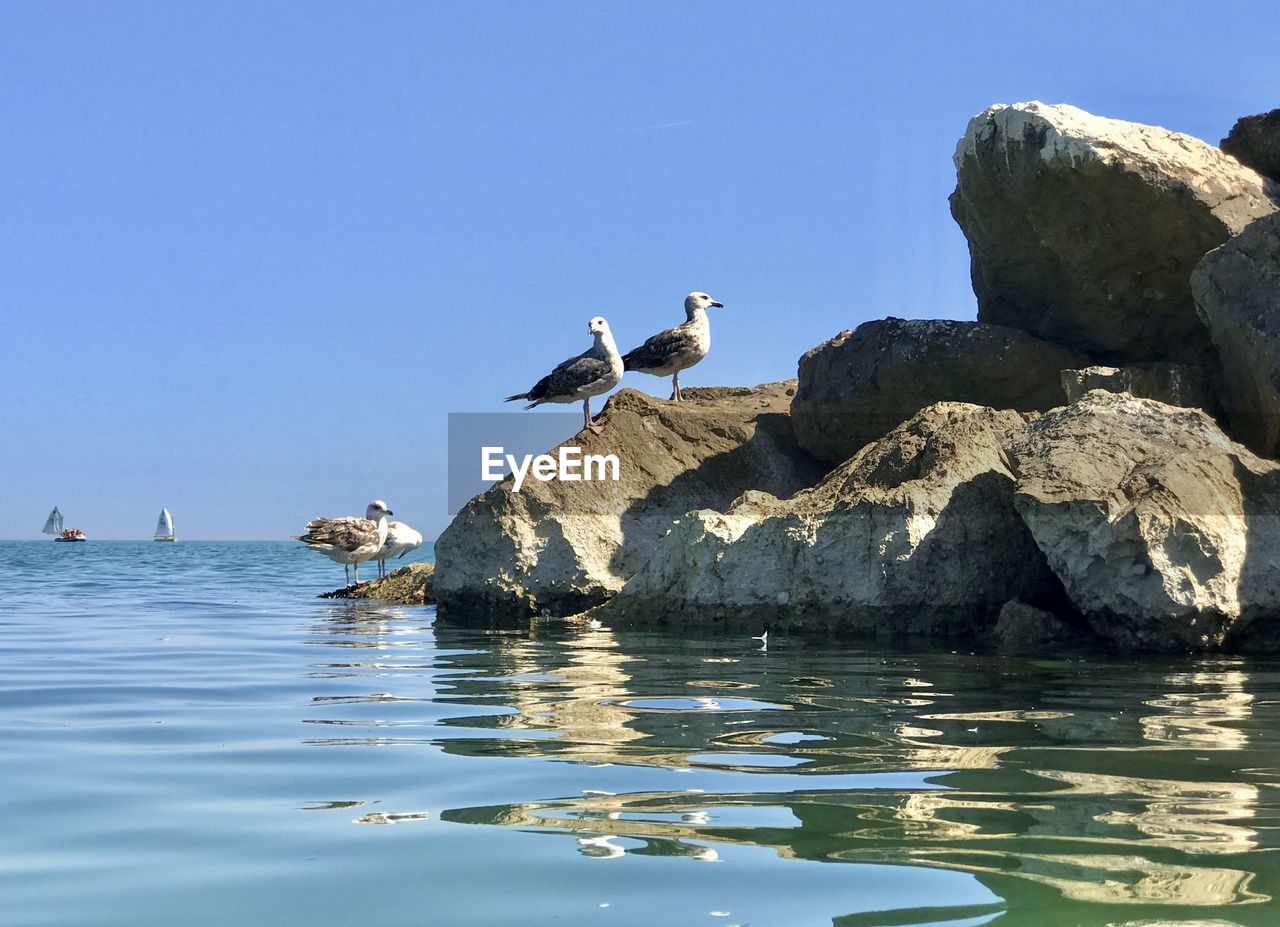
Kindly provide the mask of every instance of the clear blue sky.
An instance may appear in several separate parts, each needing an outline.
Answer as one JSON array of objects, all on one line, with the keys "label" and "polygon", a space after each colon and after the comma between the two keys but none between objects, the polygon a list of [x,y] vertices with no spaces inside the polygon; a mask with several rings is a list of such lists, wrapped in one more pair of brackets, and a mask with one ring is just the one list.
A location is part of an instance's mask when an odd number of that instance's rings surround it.
[{"label": "clear blue sky", "polygon": [[[964,241],[948,214],[952,151],[970,116],[994,102],[1040,99],[1219,139],[1237,116],[1280,106],[1280,33],[1273,3],[1137,3],[728,3],[3,3],[0,18],[0,538],[35,537],[53,503],[94,537],[146,537],[162,504],[175,510],[184,537],[284,538],[314,514],[350,514],[378,495],[431,536],[445,525],[445,413],[501,410],[501,396],[526,388],[553,363],[587,347],[586,319],[605,314],[625,348],[680,319],[683,294],[703,288],[729,307],[714,318],[715,349],[685,384],[745,384],[793,376],[799,354],[840,330],[878,316],[973,318]],[[633,376],[628,383],[665,396],[665,382]]]}]

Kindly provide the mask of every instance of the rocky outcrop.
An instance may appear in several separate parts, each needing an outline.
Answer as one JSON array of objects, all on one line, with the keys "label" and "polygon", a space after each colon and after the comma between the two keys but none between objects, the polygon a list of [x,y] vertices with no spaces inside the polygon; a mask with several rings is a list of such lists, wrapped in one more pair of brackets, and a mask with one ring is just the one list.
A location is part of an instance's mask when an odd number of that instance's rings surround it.
[{"label": "rocky outcrop", "polygon": [[1191,281],[1198,308],[1221,358],[1223,387],[1221,398],[1233,435],[1258,453],[1274,458],[1280,451],[1280,214],[1257,221],[1235,238],[1206,256],[1194,271]]},{"label": "rocky outcrop", "polygon": [[1241,118],[1235,124],[1226,138],[1221,140],[1220,147],[1243,164],[1276,181],[1280,181],[1280,108],[1265,113]]},{"label": "rocky outcrop", "polygon": [[1280,469],[1229,440],[1206,413],[1095,390],[1067,408],[1052,411],[1029,424],[1008,448],[1008,461],[1017,481],[1015,506],[1072,601],[1101,639],[1119,650],[1204,650],[1246,645],[1257,636],[1249,627],[1280,613],[1280,546],[1275,505]]},{"label": "rocky outcrop", "polygon": [[955,153],[958,182],[951,209],[969,241],[979,322],[881,320],[844,333],[804,355],[797,383],[736,390],[688,390],[689,403],[670,403],[625,390],[609,400],[604,434],[581,433],[567,443],[585,454],[618,454],[618,482],[503,482],[469,502],[437,543],[438,570],[431,584],[443,619],[488,620],[586,612],[617,626],[724,624],[900,639],[913,634],[1036,655],[1094,643],[1120,651],[1280,650],[1280,467],[1226,436],[1214,416],[1262,455],[1280,450],[1280,187],[1216,147],[1167,130],[1096,117],[1072,107],[1031,103],[993,107],[973,120]]},{"label": "rocky outcrop", "polygon": [[394,570],[382,578],[343,588],[323,594],[321,598],[370,599],[383,600],[408,605],[430,605],[435,603],[433,584],[435,565],[431,563],[417,562]]},{"label": "rocky outcrop", "polygon": [[793,381],[746,389],[686,389],[686,402],[674,403],[626,389],[614,395],[604,409],[608,422],[601,435],[583,431],[561,445],[580,447],[582,454],[617,455],[619,480],[573,482],[526,480],[518,493],[510,477],[470,501],[436,542],[435,589],[441,618],[522,618],[544,610],[555,613],[577,612],[611,597],[651,554],[672,525],[691,509],[727,507],[732,500],[751,488],[785,497],[816,482],[826,470],[798,447],[790,424],[789,407],[796,388]]},{"label": "rocky outcrop", "polygon": [[820,459],[834,464],[847,460],[868,443],[882,437],[923,408],[940,401],[969,402],[994,408],[1025,411],[1046,410],[1066,402],[1060,371],[1087,363],[1083,355],[1042,341],[1018,329],[974,322],[888,319],[868,322],[809,351],[800,360],[797,394],[790,409],[800,445]]},{"label": "rocky outcrop", "polygon": [[1126,393],[1138,398],[1149,398],[1171,405],[1217,411],[1218,405],[1207,383],[1203,369],[1184,365],[1160,363],[1147,363],[1121,367],[1092,366],[1081,369],[1065,369],[1061,372],[1062,384],[1068,402],[1074,402],[1092,390],[1099,389],[1109,392]]},{"label": "rocky outcrop", "polygon": [[1090,354],[1095,361],[1117,364],[1151,361],[1174,361],[1204,366],[1211,355],[1208,337],[1196,314],[1187,278],[1199,259],[1256,219],[1275,211],[1280,194],[1272,183],[1204,141],[1164,129],[1098,117],[1071,106],[1021,103],[994,106],[972,120],[954,155],[959,183],[951,199],[952,212],[970,243],[972,283],[979,302],[979,321],[1022,328],[1040,338]]},{"label": "rocky outcrop", "polygon": [[785,501],[760,492],[747,493],[723,511],[704,509],[687,514],[652,551],[643,566],[616,598],[592,613],[611,624],[654,624],[719,621],[755,627],[761,624],[896,638],[914,634],[975,639],[988,634],[1002,605],[1012,597],[1045,604],[1059,601],[1060,588],[1013,506],[1014,482],[1002,459],[1008,431],[1023,428],[1024,415],[960,403],[939,403],[922,411],[827,476],[820,484]]}]

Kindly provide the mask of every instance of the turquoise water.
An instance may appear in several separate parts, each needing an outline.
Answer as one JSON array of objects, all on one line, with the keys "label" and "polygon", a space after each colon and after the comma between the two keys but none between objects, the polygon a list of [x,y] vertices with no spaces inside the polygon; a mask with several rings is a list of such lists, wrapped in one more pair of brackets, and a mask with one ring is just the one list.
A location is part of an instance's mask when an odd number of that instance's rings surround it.
[{"label": "turquoise water", "polygon": [[552,621],[520,633],[435,626],[433,610],[314,599],[341,581],[341,569],[291,544],[0,543],[0,923],[7,925],[493,925],[1084,925],[1279,924],[1280,664],[1223,658],[1157,662],[1024,660],[960,654],[895,654],[778,639],[762,652],[749,639],[578,630]]}]

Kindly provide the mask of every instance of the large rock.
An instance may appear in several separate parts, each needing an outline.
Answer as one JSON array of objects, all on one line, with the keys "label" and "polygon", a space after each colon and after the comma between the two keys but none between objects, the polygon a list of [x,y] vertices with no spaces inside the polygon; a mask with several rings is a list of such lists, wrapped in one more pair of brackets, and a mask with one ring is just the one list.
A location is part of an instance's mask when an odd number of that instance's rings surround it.
[{"label": "large rock", "polygon": [[992,635],[992,641],[999,652],[1011,655],[1036,656],[1056,656],[1066,650],[1077,650],[1091,646],[1095,641],[1089,631],[1053,612],[1030,605],[1015,598],[1006,603],[1000,610]]},{"label": "large rock", "polygon": [[1265,113],[1241,118],[1235,124],[1226,138],[1221,140],[1220,147],[1244,164],[1275,181],[1280,181],[1280,108]]},{"label": "large rock", "polygon": [[1163,129],[1094,116],[1073,106],[1033,103],[994,106],[972,119],[954,154],[959,184],[951,198],[952,212],[969,241],[972,276],[981,321],[1019,327],[1039,337],[1089,353],[1095,360],[1114,364],[1166,360],[1205,365],[1211,356],[1208,337],[1195,312],[1188,277],[1201,257],[1258,218],[1274,211],[1280,196],[1275,185],[1215,147],[1192,137]]},{"label": "large rock", "polygon": [[546,610],[555,613],[577,612],[610,597],[646,561],[661,538],[687,510],[725,506],[748,489],[760,489],[783,497],[816,482],[826,470],[796,445],[788,411],[795,388],[793,381],[745,389],[686,389],[687,402],[673,403],[627,389],[615,394],[606,405],[607,425],[600,436],[584,431],[564,443],[589,454],[614,454],[620,459],[619,481],[541,482],[529,476],[518,493],[510,477],[469,502],[436,542],[437,567],[433,585],[441,618],[515,620]]},{"label": "large rock", "polygon": [[1096,389],[1119,393],[1127,393],[1138,398],[1152,398],[1167,404],[1216,412],[1219,407],[1208,385],[1203,368],[1184,365],[1153,362],[1122,367],[1092,366],[1080,369],[1066,369],[1061,372],[1062,384],[1068,402],[1074,402],[1089,392]]},{"label": "large rock", "polygon": [[1062,591],[1013,506],[1014,483],[1001,455],[1009,431],[1023,428],[1024,415],[959,403],[940,403],[927,408],[832,472],[821,483],[785,502],[759,492],[748,493],[724,511],[705,509],[688,514],[650,554],[645,564],[614,599],[592,613],[608,623],[637,625],[727,622],[757,629],[764,624],[845,634],[876,634],[895,640],[914,634],[977,640],[991,630],[1001,607],[1013,597],[1048,606],[1058,602]]},{"label": "large rock", "polygon": [[1002,409],[1027,411],[1046,410],[1066,402],[1060,371],[1088,363],[1079,353],[1040,340],[1018,329],[972,322],[887,319],[864,323],[807,352],[800,360],[798,387],[791,414],[801,446],[819,458],[834,464],[847,460],[869,442],[879,439],[920,410],[938,401],[960,401]]},{"label": "large rock", "polygon": [[1030,423],[1008,448],[1008,461],[1019,482],[1014,504],[1075,605],[1102,639],[1119,650],[1208,650],[1226,647],[1253,647],[1273,636],[1280,607],[1280,536],[1277,532],[1280,468],[1232,442],[1206,413],[1096,390],[1070,406],[1052,411]]},{"label": "large rock", "polygon": [[1209,254],[1197,265],[1191,280],[1197,304],[1222,361],[1222,401],[1233,435],[1258,453],[1274,458],[1280,450],[1280,215],[1273,215],[1252,224],[1240,235]]}]

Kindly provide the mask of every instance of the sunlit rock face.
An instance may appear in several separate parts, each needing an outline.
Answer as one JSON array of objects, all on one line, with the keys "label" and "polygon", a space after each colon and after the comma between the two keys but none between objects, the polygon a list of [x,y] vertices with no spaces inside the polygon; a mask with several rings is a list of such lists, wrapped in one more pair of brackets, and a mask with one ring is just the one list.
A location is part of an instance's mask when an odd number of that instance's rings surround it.
[{"label": "sunlit rock face", "polygon": [[792,405],[792,418],[800,445],[820,459],[834,464],[843,463],[869,443],[880,438],[925,407],[941,401],[967,402],[999,409],[1025,411],[1046,410],[1066,402],[1061,371],[1088,363],[1082,354],[1038,339],[1016,328],[974,322],[889,319],[872,321],[840,334],[806,353],[800,360],[797,392]]},{"label": "sunlit rock face", "polygon": [[1124,650],[1189,650],[1264,646],[1280,607],[1280,534],[1277,530],[1280,469],[1230,440],[1206,413],[1096,390],[1069,407],[1052,411],[1029,424],[1008,449],[1008,461],[1018,483],[1014,504],[1072,600],[1102,639]]},{"label": "sunlit rock face", "polygon": [[1222,400],[1233,435],[1258,453],[1274,458],[1280,451],[1280,213],[1258,220],[1233,239],[1204,257],[1191,277],[1197,305],[1222,361]]},{"label": "sunlit rock face", "polygon": [[685,402],[673,403],[627,389],[612,396],[604,411],[606,422],[603,433],[579,432],[561,445],[579,447],[583,454],[617,455],[620,479],[577,482],[525,480],[519,492],[510,477],[470,501],[435,543],[437,566],[432,585],[441,617],[463,620],[522,619],[545,610],[564,615],[605,601],[644,563],[672,524],[693,508],[725,507],[742,492],[755,488],[785,497],[818,481],[825,469],[797,446],[788,411],[796,387],[792,381],[749,388],[685,389]]},{"label": "sunlit rock face", "polygon": [[980,321],[1022,328],[1043,339],[1088,353],[1098,361],[1115,364],[1167,360],[1203,365],[1212,355],[1208,334],[1196,316],[1188,275],[1201,257],[1258,218],[1274,211],[1280,198],[1275,185],[1215,147],[1196,138],[1157,127],[1098,117],[1072,106],[1033,102],[993,106],[972,119],[954,154],[958,185],[951,198],[952,212],[968,239]]},{"label": "sunlit rock face", "polygon": [[1002,447],[1010,431],[1023,428],[1024,415],[960,403],[938,403],[924,410],[832,472],[820,484],[785,501],[762,492],[747,493],[723,511],[705,509],[688,514],[655,549],[643,567],[616,598],[593,614],[611,623],[648,624],[693,621],[806,628],[899,638],[915,634],[944,637],[987,634],[1001,606],[1012,597],[1034,602],[1056,602],[1061,590],[1013,506],[1014,481],[1003,461]]}]

